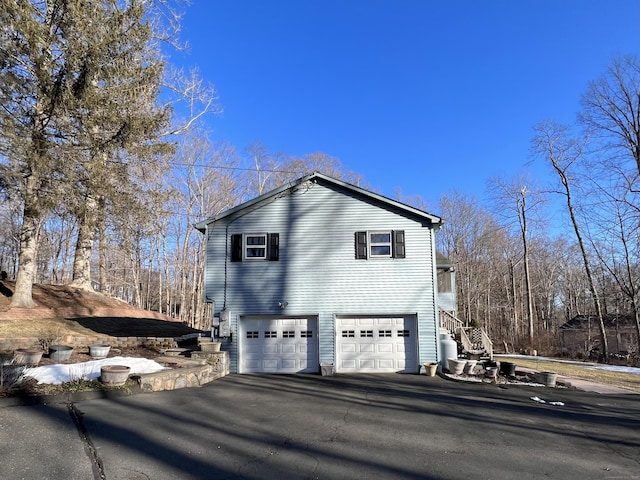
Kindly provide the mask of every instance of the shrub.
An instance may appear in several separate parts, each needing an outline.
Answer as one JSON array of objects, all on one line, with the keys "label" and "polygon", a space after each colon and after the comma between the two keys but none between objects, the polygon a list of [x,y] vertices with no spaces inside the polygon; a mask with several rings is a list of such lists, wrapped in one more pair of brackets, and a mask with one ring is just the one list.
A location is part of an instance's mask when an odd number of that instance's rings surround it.
[{"label": "shrub", "polygon": [[6,395],[18,389],[24,379],[24,374],[25,366],[13,365],[13,360],[6,361],[4,357],[0,359],[0,396]]}]

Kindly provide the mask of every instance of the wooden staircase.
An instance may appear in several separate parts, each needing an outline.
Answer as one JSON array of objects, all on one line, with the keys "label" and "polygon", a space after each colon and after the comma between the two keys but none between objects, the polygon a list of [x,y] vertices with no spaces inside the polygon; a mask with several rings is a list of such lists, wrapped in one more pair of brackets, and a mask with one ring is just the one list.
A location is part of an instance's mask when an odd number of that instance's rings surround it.
[{"label": "wooden staircase", "polygon": [[493,359],[493,343],[483,328],[479,327],[465,327],[463,321],[446,311],[440,309],[440,324],[441,328],[452,334],[458,343],[460,352],[469,358],[482,359],[484,358]]}]

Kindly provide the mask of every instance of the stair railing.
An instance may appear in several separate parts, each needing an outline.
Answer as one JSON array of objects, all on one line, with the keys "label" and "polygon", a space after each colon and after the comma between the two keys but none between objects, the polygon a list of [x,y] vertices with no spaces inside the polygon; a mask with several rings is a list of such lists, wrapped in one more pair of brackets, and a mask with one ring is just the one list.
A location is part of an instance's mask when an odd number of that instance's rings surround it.
[{"label": "stair railing", "polygon": [[455,335],[459,329],[463,328],[463,322],[459,319],[450,313],[444,310],[440,310],[440,326],[450,332],[450,333]]}]

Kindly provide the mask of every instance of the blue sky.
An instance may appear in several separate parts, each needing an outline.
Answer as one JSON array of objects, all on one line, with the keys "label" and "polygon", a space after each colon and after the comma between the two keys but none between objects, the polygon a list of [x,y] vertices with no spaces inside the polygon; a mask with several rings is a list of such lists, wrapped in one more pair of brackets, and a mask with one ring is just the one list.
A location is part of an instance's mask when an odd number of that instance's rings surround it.
[{"label": "blue sky", "polygon": [[589,81],[599,78],[614,55],[640,53],[640,2],[636,0],[448,0],[194,0],[185,10],[182,38],[191,44],[188,54],[172,55],[171,61],[185,67],[198,66],[201,76],[216,87],[224,114],[207,119],[215,140],[227,140],[240,150],[258,140],[271,151],[298,155],[320,152],[339,158],[346,168],[359,173],[383,195],[394,197],[398,189],[405,195],[421,195],[433,210],[441,194],[455,190],[484,199],[487,179],[499,175],[509,179],[528,168],[543,182],[548,171],[540,162],[530,165],[529,145],[534,125],[545,118],[567,123],[574,122],[581,95]]}]

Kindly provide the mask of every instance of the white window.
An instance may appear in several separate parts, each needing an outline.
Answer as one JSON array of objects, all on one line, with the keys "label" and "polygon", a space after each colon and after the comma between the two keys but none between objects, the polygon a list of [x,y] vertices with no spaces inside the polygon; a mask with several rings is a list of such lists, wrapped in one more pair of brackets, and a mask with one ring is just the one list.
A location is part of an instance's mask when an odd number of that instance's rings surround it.
[{"label": "white window", "polygon": [[390,258],[392,255],[392,231],[371,231],[369,234],[369,258]]},{"label": "white window", "polygon": [[263,260],[267,258],[267,234],[244,234],[244,248],[243,255],[245,260]]}]

